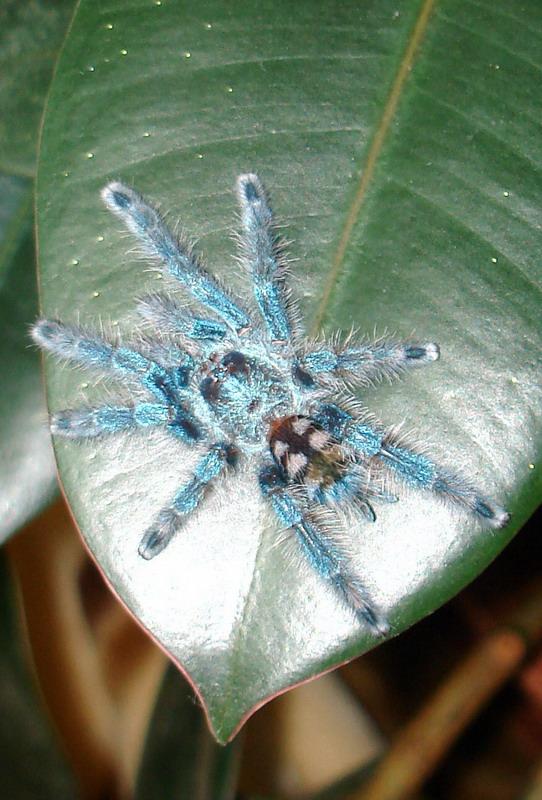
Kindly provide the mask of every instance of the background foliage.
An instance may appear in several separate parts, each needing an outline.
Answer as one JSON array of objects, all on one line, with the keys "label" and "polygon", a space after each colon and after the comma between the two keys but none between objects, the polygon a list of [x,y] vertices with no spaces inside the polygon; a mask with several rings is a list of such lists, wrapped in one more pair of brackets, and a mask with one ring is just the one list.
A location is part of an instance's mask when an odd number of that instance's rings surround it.
[{"label": "background foliage", "polygon": [[[442,343],[443,361],[398,387],[381,386],[364,399],[387,422],[402,420],[433,441],[447,463],[455,463],[511,509],[514,523],[502,533],[488,536],[425,498],[407,497],[396,508],[383,510],[376,526],[360,531],[360,564],[381,600],[392,608],[396,631],[429,613],[481,571],[534,510],[540,495],[540,324],[540,145],[538,107],[540,9],[534,1],[517,7],[452,0],[437,2],[296,3],[294,15],[287,3],[182,4],[136,0],[101,5],[79,2],[50,93],[41,148],[37,200],[44,313],[91,323],[100,318],[125,331],[131,329],[134,300],[155,280],[126,255],[126,244],[100,206],[99,190],[109,178],[122,177],[170,209],[199,240],[213,269],[225,275],[232,248],[228,235],[235,210],[231,187],[236,174],[251,168],[262,175],[293,240],[297,289],[310,330],[358,327],[365,331],[387,327],[406,337],[413,331]],[[280,552],[267,548],[275,533],[248,516],[237,540],[227,518],[211,537],[203,520],[193,550],[168,567],[187,581],[193,573],[206,583],[219,576],[215,594],[230,597],[233,610],[227,629],[209,637],[205,602],[168,630],[170,612],[159,608],[148,614],[148,588],[131,580],[132,541],[142,522],[178,482],[179,453],[172,445],[122,441],[102,446],[58,447],[62,480],[81,530],[122,598],[190,671],[204,697],[216,735],[225,741],[250,709],[287,686],[350,658],[371,645],[320,592],[311,575],[285,572]],[[67,26],[72,3],[3,3],[1,106],[7,110],[0,127],[0,307],[4,332],[0,358],[6,377],[0,399],[2,536],[6,537],[40,512],[54,492],[51,455],[43,421],[37,356],[25,344],[25,328],[35,313],[31,200],[37,126],[57,51]],[[53,409],[79,403],[82,391],[92,400],[98,390],[78,373],[48,369],[49,399]],[[232,787],[234,769],[228,765],[225,787]],[[7,649],[7,671],[19,670]],[[232,560],[224,575],[224,546]],[[200,574],[202,546],[209,555]]]}]

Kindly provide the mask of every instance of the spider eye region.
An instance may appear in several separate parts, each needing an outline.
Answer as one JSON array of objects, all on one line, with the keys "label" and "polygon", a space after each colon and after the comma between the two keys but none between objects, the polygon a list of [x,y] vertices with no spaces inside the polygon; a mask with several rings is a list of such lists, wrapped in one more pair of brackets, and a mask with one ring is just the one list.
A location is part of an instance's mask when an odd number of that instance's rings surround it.
[{"label": "spider eye region", "polygon": [[206,404],[211,417],[230,441],[260,442],[265,435],[267,425],[266,420],[284,413],[291,404],[289,385],[282,374],[269,363],[236,350],[231,350],[223,355],[210,358],[203,367],[199,384],[199,392]]},{"label": "spider eye region", "polygon": [[341,448],[321,426],[309,417],[298,415],[293,415],[274,420],[270,427],[269,442],[272,455],[290,480],[308,483],[316,487],[326,488],[340,481],[346,470],[346,459]]},{"label": "spider eye region", "polygon": [[233,374],[243,374],[248,375],[250,371],[249,363],[244,354],[238,351],[231,351],[222,358],[221,362],[222,366],[226,367],[228,371]]}]

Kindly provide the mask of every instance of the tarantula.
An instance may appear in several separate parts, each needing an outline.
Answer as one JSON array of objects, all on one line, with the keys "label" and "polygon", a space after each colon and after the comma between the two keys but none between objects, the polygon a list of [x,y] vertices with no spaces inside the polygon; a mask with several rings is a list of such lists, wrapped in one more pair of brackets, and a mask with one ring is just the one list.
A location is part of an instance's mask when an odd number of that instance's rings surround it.
[{"label": "tarantula", "polygon": [[95,332],[53,320],[38,320],[33,329],[33,340],[56,356],[143,387],[147,396],[126,405],[107,405],[60,411],[51,416],[51,430],[56,435],[78,439],[162,426],[187,445],[197,445],[201,452],[192,476],[159,513],[140,541],[139,554],[149,560],[162,552],[220,475],[244,465],[258,470],[260,490],[274,511],[282,528],[293,530],[309,562],[364,623],[379,636],[388,633],[389,623],[372,601],[360,577],[353,569],[344,538],[337,534],[337,512],[344,507],[356,510],[368,520],[375,520],[374,503],[397,499],[386,491],[386,473],[415,488],[427,489],[474,514],[482,522],[497,528],[507,523],[508,514],[466,481],[400,441],[397,435],[374,423],[346,391],[346,384],[366,385],[383,376],[394,377],[408,368],[429,364],[440,356],[435,343],[403,342],[386,339],[356,343],[352,340],[308,343],[303,339],[296,305],[286,285],[287,262],[263,185],[255,174],[243,174],[236,180],[241,213],[241,259],[250,275],[259,318],[207,272],[184,239],[172,234],[157,210],[131,188],[117,181],[109,184],[101,191],[105,204],[137,238],[147,254],[191,295],[196,307],[206,307],[211,316],[188,310],[170,295],[155,293],[141,299],[137,311],[159,333],[128,343],[112,342]]}]

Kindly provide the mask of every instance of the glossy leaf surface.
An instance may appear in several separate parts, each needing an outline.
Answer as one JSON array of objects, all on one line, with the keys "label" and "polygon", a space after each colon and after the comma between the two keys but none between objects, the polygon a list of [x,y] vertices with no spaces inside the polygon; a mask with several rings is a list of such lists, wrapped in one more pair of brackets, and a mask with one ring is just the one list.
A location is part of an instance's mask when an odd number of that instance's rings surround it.
[{"label": "glossy leaf surface", "polygon": [[[463,471],[513,512],[513,523],[502,532],[489,533],[425,495],[406,493],[398,505],[379,509],[375,525],[353,522],[348,529],[356,545],[356,566],[397,632],[437,607],[484,568],[532,511],[540,493],[540,402],[537,390],[540,350],[540,140],[537,126],[540,7],[534,1],[512,11],[504,1],[485,7],[458,0],[435,3],[337,2],[194,4],[122,0],[104,6],[82,0],[51,92],[44,131],[37,195],[44,313],[128,332],[135,325],[135,298],[160,284],[131,254],[116,222],[103,211],[98,191],[111,178],[123,178],[179,218],[207,255],[209,266],[245,298],[249,290],[232,265],[233,183],[238,172],[259,172],[293,240],[295,283],[309,330],[358,327],[364,331],[389,329],[441,342],[442,361],[392,387],[382,386],[363,393],[367,406],[387,423],[407,422],[445,463]],[[276,542],[280,533],[261,502],[253,474],[241,475],[210,500],[161,557],[145,563],[136,553],[141,534],[190,469],[195,456],[164,436],[143,434],[80,444],[56,442],[63,483],[88,546],[121,598],[194,682],[219,741],[227,741],[249,712],[278,692],[340,663],[376,644],[301,560]],[[103,394],[92,375],[49,365],[50,407],[58,409],[97,401]]]},{"label": "glossy leaf surface", "polygon": [[31,177],[35,174],[38,132],[45,101],[57,55],[65,35],[74,5],[74,0],[3,0],[0,10],[0,105],[2,112],[0,119],[0,170],[9,174]]}]

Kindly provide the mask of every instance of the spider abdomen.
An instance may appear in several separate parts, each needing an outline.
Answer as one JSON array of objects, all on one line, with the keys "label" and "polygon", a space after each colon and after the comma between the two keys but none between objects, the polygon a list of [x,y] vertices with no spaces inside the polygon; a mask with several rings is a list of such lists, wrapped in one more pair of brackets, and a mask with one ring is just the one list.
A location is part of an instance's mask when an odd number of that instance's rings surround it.
[{"label": "spider abdomen", "polygon": [[302,480],[310,484],[321,486],[329,486],[342,478],[346,470],[346,459],[343,450],[321,426],[309,417],[301,415],[290,415],[273,421],[270,426],[269,437],[270,449],[275,460],[282,468],[289,479],[296,481]]}]

